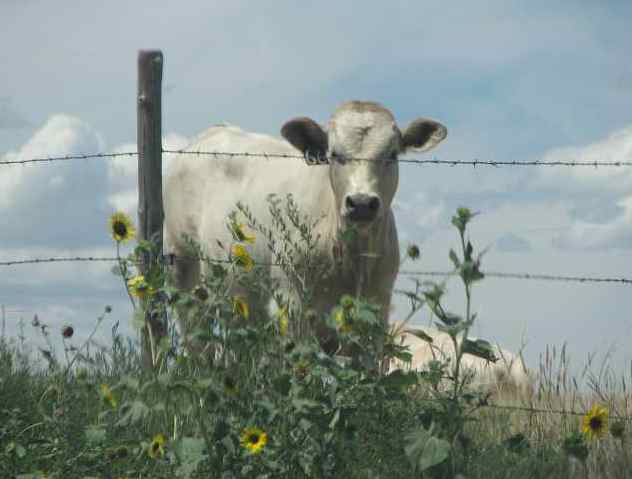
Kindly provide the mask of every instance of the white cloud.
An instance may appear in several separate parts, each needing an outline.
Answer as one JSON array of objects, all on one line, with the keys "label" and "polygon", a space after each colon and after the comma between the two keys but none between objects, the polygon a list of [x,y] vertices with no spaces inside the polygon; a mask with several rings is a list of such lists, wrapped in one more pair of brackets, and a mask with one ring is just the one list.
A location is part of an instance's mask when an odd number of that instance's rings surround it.
[{"label": "white cloud", "polygon": [[[585,167],[575,167],[573,168],[543,168],[535,185],[550,188],[560,188],[562,193],[597,193],[610,195],[632,192],[632,168],[626,167],[601,167],[597,168]],[[594,162],[632,162],[632,125],[614,132],[605,138],[584,146],[571,146],[552,149],[541,156],[541,161]]]},{"label": "white cloud", "polygon": [[[17,151],[7,153],[2,157],[2,161],[20,161],[35,158],[42,158],[62,156],[70,154],[102,151],[103,141],[90,127],[77,118],[62,114],[52,115],[40,129],[36,130],[32,138]],[[3,173],[0,177],[0,190],[4,192],[0,197],[0,210],[18,207],[23,204],[36,201],[36,197],[48,194],[50,189],[54,189],[63,181],[62,172],[68,173],[68,169],[60,169],[51,176],[51,170],[39,163],[20,166],[3,167]]]},{"label": "white cloud", "polygon": [[[561,233],[554,238],[554,244],[561,248],[572,248],[586,250],[604,250],[616,248],[632,249],[632,195],[616,202],[617,205],[621,207],[623,212],[612,220],[606,223],[595,223],[579,220],[574,221],[569,229]],[[596,211],[593,213],[597,214],[600,212]]]},{"label": "white cloud", "polygon": [[[93,240],[97,216],[103,209],[105,187],[105,166],[102,160],[76,160],[70,161],[4,166],[0,180],[0,232],[0,243],[4,247],[16,247],[23,244],[56,245],[79,245]],[[50,117],[18,151],[6,154],[2,159],[16,161],[104,151],[104,142],[100,135],[80,119],[65,114],[58,114]]]},{"label": "white cloud", "polygon": [[[556,193],[559,197],[558,202],[565,206],[570,224],[568,230],[559,233],[553,240],[556,245],[563,248],[594,249],[632,248],[632,167],[597,167],[549,168],[543,169],[533,182],[533,186],[544,191]],[[543,161],[621,162],[632,162],[632,125],[611,134],[606,138],[584,146],[557,148],[548,152],[542,157]]]}]

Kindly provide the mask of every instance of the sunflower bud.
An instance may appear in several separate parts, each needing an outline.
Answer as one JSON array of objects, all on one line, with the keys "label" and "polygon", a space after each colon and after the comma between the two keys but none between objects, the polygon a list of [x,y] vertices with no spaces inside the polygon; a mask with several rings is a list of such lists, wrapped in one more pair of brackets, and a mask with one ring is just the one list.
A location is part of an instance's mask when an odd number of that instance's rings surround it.
[{"label": "sunflower bud", "polygon": [[610,432],[612,436],[618,439],[622,439],[624,435],[625,431],[625,425],[623,421],[615,421],[617,422],[613,422],[610,426]]},{"label": "sunflower bud", "polygon": [[207,289],[202,286],[197,286],[199,287],[196,287],[193,294],[198,300],[202,302],[206,301],[209,297],[209,294]]},{"label": "sunflower bud", "polygon": [[415,260],[419,259],[420,255],[420,248],[415,244],[410,244],[407,249],[407,255],[410,259]]},{"label": "sunflower bud", "polygon": [[342,306],[345,310],[349,310],[353,308],[354,306],[354,299],[350,296],[346,295],[342,297],[340,302]]},{"label": "sunflower bud", "polygon": [[62,328],[62,334],[63,338],[68,339],[69,339],[73,336],[74,332],[73,326],[67,325]]}]

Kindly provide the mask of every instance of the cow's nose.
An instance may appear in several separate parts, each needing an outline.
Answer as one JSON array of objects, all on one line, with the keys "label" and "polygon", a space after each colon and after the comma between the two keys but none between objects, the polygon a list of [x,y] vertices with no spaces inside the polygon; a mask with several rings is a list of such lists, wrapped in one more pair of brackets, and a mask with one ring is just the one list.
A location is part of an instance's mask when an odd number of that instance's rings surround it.
[{"label": "cow's nose", "polygon": [[378,196],[366,194],[354,194],[352,195],[346,195],[345,202],[346,212],[348,219],[354,222],[366,222],[373,221],[376,217],[381,205],[381,202]]}]

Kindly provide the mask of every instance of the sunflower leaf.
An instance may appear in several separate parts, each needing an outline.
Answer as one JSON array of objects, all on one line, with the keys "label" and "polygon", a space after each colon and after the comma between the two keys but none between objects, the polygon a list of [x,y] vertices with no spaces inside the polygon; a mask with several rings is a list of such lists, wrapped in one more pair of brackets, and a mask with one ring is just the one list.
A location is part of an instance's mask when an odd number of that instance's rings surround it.
[{"label": "sunflower leaf", "polygon": [[184,437],[175,442],[174,447],[174,451],[179,461],[180,465],[176,470],[176,477],[179,477],[187,479],[191,477],[193,473],[197,470],[198,466],[206,457],[206,446],[203,439],[190,437]]},{"label": "sunflower leaf", "polygon": [[463,352],[486,360],[495,363],[499,359],[494,352],[494,349],[491,343],[485,340],[481,339],[472,340],[470,339],[465,339],[463,343]]},{"label": "sunflower leaf", "polygon": [[417,374],[413,372],[408,371],[404,371],[401,369],[395,369],[388,375],[381,378],[380,383],[383,386],[388,389],[403,389],[410,386],[417,384],[418,380]]},{"label": "sunflower leaf", "polygon": [[406,436],[406,441],[409,445],[405,447],[405,452],[414,471],[418,472],[422,472],[445,461],[449,457],[450,451],[450,444],[445,440],[436,437],[432,435],[432,427],[427,430],[422,427]]},{"label": "sunflower leaf", "polygon": [[424,341],[428,343],[433,343],[433,338],[426,333],[421,329],[409,329],[405,332],[411,334]]},{"label": "sunflower leaf", "polygon": [[91,425],[86,428],[84,432],[87,442],[92,445],[96,445],[100,444],[104,442],[106,438],[106,430],[97,426]]}]

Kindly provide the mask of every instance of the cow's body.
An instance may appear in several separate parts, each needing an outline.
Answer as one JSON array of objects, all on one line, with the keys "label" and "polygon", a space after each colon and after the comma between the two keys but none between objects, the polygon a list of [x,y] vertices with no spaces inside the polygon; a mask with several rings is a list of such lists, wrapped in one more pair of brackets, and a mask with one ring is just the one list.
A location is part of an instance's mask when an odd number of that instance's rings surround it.
[{"label": "cow's body", "polygon": [[[198,137],[187,149],[191,150],[239,153],[297,154],[304,153],[329,158],[330,165],[309,166],[301,158],[271,159],[233,156],[222,159],[184,156],[175,159],[165,189],[165,235],[168,248],[178,256],[185,250],[184,235],[198,242],[210,257],[227,258],[227,251],[220,250],[217,239],[227,248],[234,240],[226,226],[228,215],[240,201],[249,208],[257,220],[266,225],[271,223],[266,198],[273,193],[282,198],[291,193],[300,210],[318,221],[316,231],[321,237],[319,254],[331,260],[337,269],[326,284],[317,288],[313,305],[318,313],[328,313],[343,294],[359,294],[380,306],[386,322],[393,286],[400,265],[397,233],[391,205],[398,181],[397,155],[407,149],[428,149],[443,139],[447,133],[443,126],[430,120],[418,119],[403,133],[398,129],[390,112],[377,104],[366,102],[348,102],[337,109],[325,130],[310,119],[300,118],[287,122],[281,131],[287,141],[226,126],[212,127]],[[193,288],[199,279],[199,262],[176,261],[176,281],[181,288]],[[272,259],[263,239],[248,247],[256,263],[270,263]],[[352,225],[358,232],[354,241],[341,244],[340,233]],[[351,161],[361,157],[366,161]]]}]

